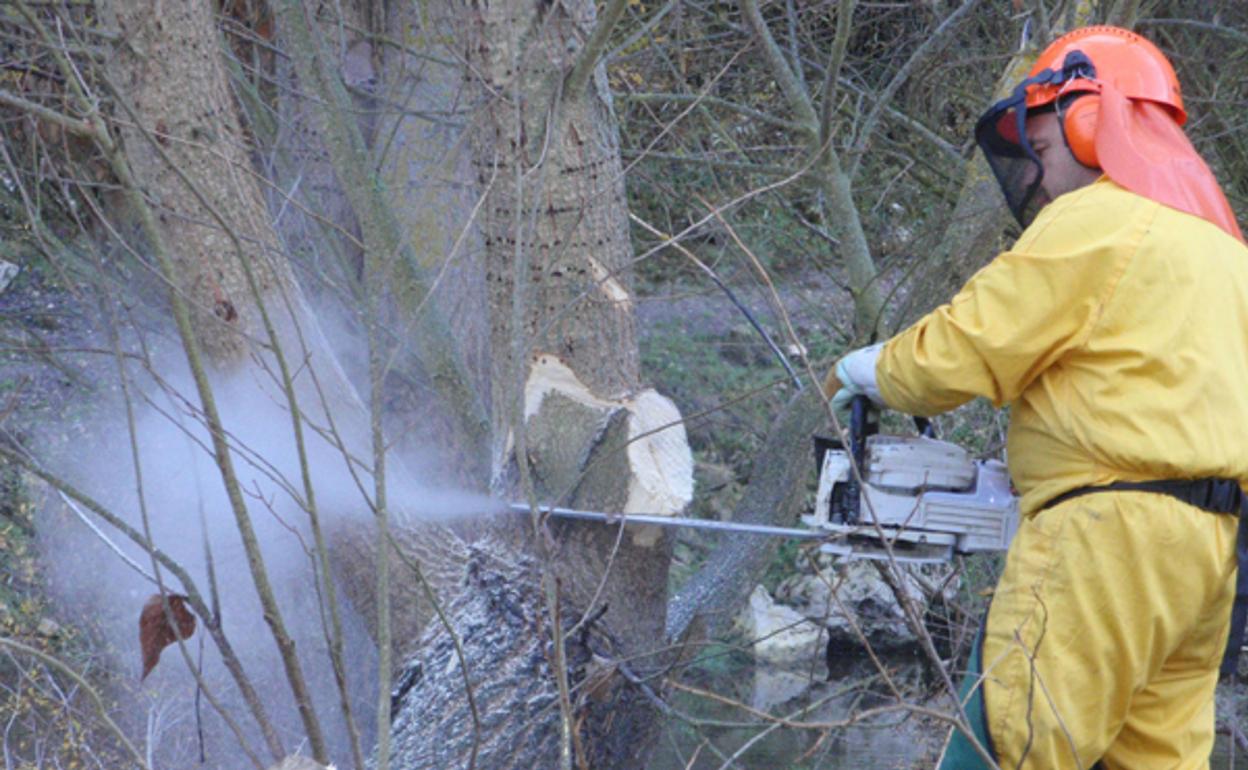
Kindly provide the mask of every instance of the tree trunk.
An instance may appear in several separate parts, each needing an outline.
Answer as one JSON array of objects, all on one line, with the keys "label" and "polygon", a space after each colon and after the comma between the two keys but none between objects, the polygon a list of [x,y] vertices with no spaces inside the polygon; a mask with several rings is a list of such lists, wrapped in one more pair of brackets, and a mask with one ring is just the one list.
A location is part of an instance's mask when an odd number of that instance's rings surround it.
[{"label": "tree trunk", "polygon": [[[243,132],[228,91],[209,3],[199,1],[171,4],[159,10],[148,0],[118,0],[106,6],[115,12],[116,26],[127,39],[113,65],[113,83],[133,111],[133,120],[121,120],[121,141],[134,177],[155,210],[175,264],[178,282],[174,287],[190,304],[198,341],[211,360],[223,368],[240,364],[248,353],[247,337],[263,330],[257,307],[240,264],[244,259],[252,266],[261,295],[267,295],[280,285],[290,285],[289,276],[276,248],[277,240],[247,154]],[[216,220],[217,216],[229,225],[246,250],[241,254]]]},{"label": "tree trunk", "polygon": [[[460,7],[463,41],[479,117],[473,128],[473,171],[485,199],[480,216],[488,307],[495,489],[507,497],[610,511],[677,514],[691,498],[691,458],[677,410],[666,398],[640,387],[630,268],[631,256],[616,122],[600,66],[585,93],[563,93],[562,85],[595,21],[593,3],[547,4],[525,0],[503,0]],[[565,522],[534,524],[527,517],[498,520],[490,536],[474,544],[467,587],[449,606],[450,625],[462,638],[482,723],[476,740],[480,767],[553,766],[562,749],[554,628],[579,630],[564,646],[570,686],[573,753],[592,767],[639,767],[657,716],[617,668],[619,659],[644,672],[662,663],[662,645],[671,539],[656,533]],[[472,751],[474,728],[448,630],[432,623],[404,674],[419,672],[394,724],[395,767],[411,768],[464,764]],[[541,598],[553,583],[555,607]]]}]

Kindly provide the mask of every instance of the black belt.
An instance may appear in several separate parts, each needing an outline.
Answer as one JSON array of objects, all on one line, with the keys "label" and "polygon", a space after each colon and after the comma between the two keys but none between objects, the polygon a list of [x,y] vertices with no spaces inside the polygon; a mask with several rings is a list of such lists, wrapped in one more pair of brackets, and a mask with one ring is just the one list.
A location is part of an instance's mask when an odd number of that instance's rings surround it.
[{"label": "black belt", "polygon": [[1102,486],[1088,486],[1072,489],[1047,501],[1039,510],[1047,509],[1067,500],[1087,494],[1117,491],[1140,491],[1164,494],[1209,512],[1227,514],[1238,513],[1246,500],[1238,482],[1230,479],[1208,478],[1207,479],[1185,480],[1171,479],[1136,482],[1118,481]]},{"label": "black belt", "polygon": [[1238,514],[1239,518],[1236,548],[1237,570],[1236,593],[1232,609],[1230,633],[1220,670],[1222,676],[1232,676],[1237,670],[1238,656],[1245,640],[1245,630],[1248,625],[1248,517],[1244,511],[1246,500],[1239,483],[1233,479],[1208,478],[1192,480],[1171,479],[1136,482],[1120,481],[1101,486],[1086,486],[1070,490],[1049,500],[1038,509],[1042,511],[1073,498],[1099,492],[1128,491],[1142,491],[1167,495],[1206,511],[1221,514]]}]

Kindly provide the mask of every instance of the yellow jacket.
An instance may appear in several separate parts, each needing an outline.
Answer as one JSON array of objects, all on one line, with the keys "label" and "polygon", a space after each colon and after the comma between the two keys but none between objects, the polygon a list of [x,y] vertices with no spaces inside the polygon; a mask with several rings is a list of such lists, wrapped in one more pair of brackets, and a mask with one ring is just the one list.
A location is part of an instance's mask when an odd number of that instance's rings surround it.
[{"label": "yellow jacket", "polygon": [[1024,515],[1066,490],[1113,481],[1169,478],[1232,477],[1248,488],[1248,248],[1212,224],[1127,191],[1105,178],[1048,204],[1015,245],[976,274],[954,298],[887,343],[875,368],[879,389],[887,406],[920,416],[940,413],[981,395],[997,405],[1012,404],[1007,457]]}]

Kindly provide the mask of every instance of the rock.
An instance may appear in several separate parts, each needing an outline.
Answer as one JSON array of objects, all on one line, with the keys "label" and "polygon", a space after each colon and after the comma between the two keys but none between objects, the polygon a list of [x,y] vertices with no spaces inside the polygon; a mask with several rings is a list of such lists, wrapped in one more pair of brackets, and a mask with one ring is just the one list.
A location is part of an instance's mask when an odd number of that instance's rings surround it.
[{"label": "rock", "polygon": [[756,586],[745,609],[736,621],[738,629],[750,644],[756,657],[762,661],[783,666],[807,665],[814,658],[821,659],[826,641],[826,631],[792,608],[777,604],[762,586]]},{"label": "rock", "polygon": [[0,260],[0,293],[6,290],[18,273],[20,269],[18,265],[4,260]]},{"label": "rock", "polygon": [[[798,574],[785,579],[776,589],[777,601],[792,608],[802,616],[827,628],[835,642],[852,646],[862,645],[849,620],[854,621],[875,649],[884,650],[906,647],[916,642],[916,637],[905,621],[905,617],[893,591],[872,563],[864,561],[834,562],[820,568],[818,574]],[[904,576],[903,589],[919,608],[926,607],[929,599],[923,585],[942,585],[942,578],[915,572],[918,567],[900,567]],[[946,598],[951,598],[958,585],[951,580],[951,585],[945,587]]]},{"label": "rock", "polygon": [[56,635],[60,632],[61,628],[57,622],[49,618],[44,618],[39,621],[36,630],[40,636],[51,637]]},{"label": "rock", "polygon": [[[761,711],[769,711],[775,707],[788,702],[808,691],[814,683],[818,682],[824,669],[821,660],[816,673],[809,670],[798,672],[775,668],[770,666],[758,665],[753,667],[753,687],[751,688],[748,702],[751,707]],[[807,664],[804,668],[811,669]]]},{"label": "rock", "polygon": [[280,762],[268,769],[271,770],[337,770],[333,764],[326,766],[319,764],[312,759],[301,755],[291,755],[286,757]]}]

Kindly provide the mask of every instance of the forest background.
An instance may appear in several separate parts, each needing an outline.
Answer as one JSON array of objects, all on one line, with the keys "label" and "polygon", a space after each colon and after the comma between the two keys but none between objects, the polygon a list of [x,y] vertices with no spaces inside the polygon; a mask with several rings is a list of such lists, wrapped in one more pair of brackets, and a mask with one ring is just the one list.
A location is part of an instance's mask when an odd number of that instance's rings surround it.
[{"label": "forest background", "polygon": [[[295,754],[342,767],[928,767],[947,727],[964,719],[950,695],[999,559],[975,556],[932,574],[885,562],[873,572],[895,597],[882,611],[907,635],[899,647],[872,635],[848,570],[793,542],[558,521],[504,511],[500,501],[794,526],[812,499],[811,435],[835,430],[816,384],[840,352],[894,332],[941,302],[1018,234],[970,137],[977,116],[1023,77],[1038,51],[1064,30],[1099,21],[1131,26],[1157,42],[1179,69],[1193,138],[1241,219],[1248,211],[1248,5],[1230,0],[915,0],[605,0],[3,0],[0,8],[0,743],[7,768],[270,767]],[[829,646],[817,618],[769,628],[733,619],[799,578],[849,630],[849,641]],[[938,433],[984,457],[1001,456],[1005,417],[977,402],[937,421]],[[782,703],[753,700],[766,643],[801,631],[795,688]],[[1219,692],[1220,762],[1247,749],[1241,679]],[[149,599],[148,624],[175,642],[145,680],[140,666],[139,617]],[[898,734],[905,750],[883,757],[878,734]],[[198,620],[190,636],[172,631],[186,614]]]}]

